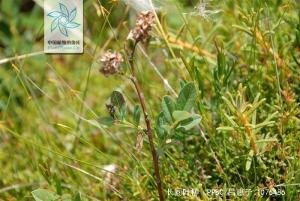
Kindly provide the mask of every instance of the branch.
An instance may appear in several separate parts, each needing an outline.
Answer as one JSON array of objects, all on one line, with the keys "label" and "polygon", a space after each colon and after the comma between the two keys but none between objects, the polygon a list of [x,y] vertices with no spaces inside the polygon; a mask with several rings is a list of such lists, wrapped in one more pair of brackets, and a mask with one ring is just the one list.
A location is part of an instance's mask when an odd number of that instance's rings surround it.
[{"label": "branch", "polygon": [[138,42],[135,42],[131,53],[129,57],[129,62],[131,69],[131,75],[130,79],[133,83],[137,94],[139,99],[140,104],[142,108],[144,118],[146,125],[147,131],[146,131],[149,141],[152,157],[154,168],[158,193],[160,201],[164,201],[164,198],[161,179],[159,166],[159,162],[153,139],[153,135],[151,123],[149,119],[145,102],[145,98],[144,96],[138,80],[135,73],[134,63],[134,59],[133,59],[136,48]]}]

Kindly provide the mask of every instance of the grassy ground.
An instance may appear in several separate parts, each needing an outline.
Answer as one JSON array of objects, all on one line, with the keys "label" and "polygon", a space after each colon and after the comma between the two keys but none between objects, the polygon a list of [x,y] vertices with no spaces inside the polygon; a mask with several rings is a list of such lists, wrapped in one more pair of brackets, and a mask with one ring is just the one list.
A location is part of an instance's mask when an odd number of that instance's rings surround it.
[{"label": "grassy ground", "polygon": [[[204,11],[195,9],[199,1],[170,0],[158,2],[162,9],[157,11],[157,20],[148,43],[138,46],[134,59],[138,78],[144,94],[149,116],[153,127],[155,145],[158,155],[164,193],[166,200],[300,200],[300,25],[299,2],[294,0],[209,1]],[[126,61],[121,65],[127,75],[129,67],[124,47],[127,43],[126,38],[133,26],[137,15],[135,10],[118,1],[86,0],[84,5],[85,15],[85,46],[83,55],[46,55],[42,53],[43,47],[43,10],[38,4],[27,0],[0,0],[0,195],[0,200],[33,200],[35,195],[45,194],[46,200],[108,200],[158,200],[153,166],[148,139],[144,133],[146,125],[139,108],[139,100],[132,83],[124,76],[117,75],[106,78],[99,71],[101,64],[99,59],[107,49],[121,51]],[[117,116],[112,123],[105,105],[113,91],[119,91],[126,103],[119,110]],[[225,192],[243,189],[242,195],[216,196],[221,189]],[[189,102],[188,108],[181,108],[182,101]],[[198,192],[198,196],[191,196],[192,189]],[[180,195],[184,190],[189,190],[189,195]],[[26,54],[27,58],[14,57]],[[135,1],[126,1],[136,6]]]}]

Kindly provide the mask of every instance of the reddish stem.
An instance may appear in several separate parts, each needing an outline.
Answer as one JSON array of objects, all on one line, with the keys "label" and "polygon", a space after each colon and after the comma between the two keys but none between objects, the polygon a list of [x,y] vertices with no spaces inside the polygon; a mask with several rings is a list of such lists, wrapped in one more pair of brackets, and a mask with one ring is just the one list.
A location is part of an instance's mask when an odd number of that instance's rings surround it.
[{"label": "reddish stem", "polygon": [[130,68],[131,66],[131,72],[132,76],[130,78],[133,83],[137,93],[141,107],[142,107],[143,114],[147,129],[147,134],[149,141],[152,157],[154,168],[158,193],[160,201],[164,201],[164,198],[160,173],[158,156],[155,147],[153,139],[153,135],[151,123],[149,119],[146,107],[145,100],[143,93],[138,80],[135,74],[135,72],[133,58],[137,43],[137,41],[134,45],[133,49],[129,58]]}]

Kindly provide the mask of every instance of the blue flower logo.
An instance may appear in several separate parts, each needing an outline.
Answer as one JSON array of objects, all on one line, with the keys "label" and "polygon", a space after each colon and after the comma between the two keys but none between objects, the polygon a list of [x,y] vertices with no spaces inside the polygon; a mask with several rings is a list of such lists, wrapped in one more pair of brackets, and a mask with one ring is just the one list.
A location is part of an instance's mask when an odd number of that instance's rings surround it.
[{"label": "blue flower logo", "polygon": [[52,32],[58,28],[60,31],[60,33],[67,37],[68,37],[68,29],[72,29],[80,26],[80,24],[72,21],[75,19],[75,18],[77,14],[77,10],[75,7],[70,13],[69,11],[65,5],[61,3],[59,3],[60,11],[56,11],[50,12],[47,16],[54,18],[51,24],[51,32]]}]

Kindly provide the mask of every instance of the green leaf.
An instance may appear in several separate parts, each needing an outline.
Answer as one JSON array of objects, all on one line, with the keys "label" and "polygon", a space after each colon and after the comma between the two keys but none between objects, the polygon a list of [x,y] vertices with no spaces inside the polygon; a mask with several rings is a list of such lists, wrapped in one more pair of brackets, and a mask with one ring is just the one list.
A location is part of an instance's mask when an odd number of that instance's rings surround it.
[{"label": "green leaf", "polygon": [[180,88],[181,91],[182,89],[186,84],[186,82],[182,80],[180,80],[179,82]]},{"label": "green leaf", "polygon": [[179,122],[192,117],[192,114],[188,112],[184,111],[175,111],[173,112],[173,116],[175,120],[175,121]]},{"label": "green leaf", "polygon": [[191,129],[199,124],[201,120],[202,119],[200,115],[196,114],[192,114],[188,112],[184,111],[174,111],[173,114],[173,116],[176,122],[177,122],[176,127],[178,129],[184,129],[186,131],[191,130]]},{"label": "green leaf", "polygon": [[82,199],[81,198],[81,194],[79,192],[75,195],[74,200],[75,201],[81,201]]},{"label": "green leaf", "polygon": [[103,117],[99,119],[99,123],[107,126],[111,126],[113,124],[114,120],[112,117]]},{"label": "green leaf", "polygon": [[165,118],[162,112],[158,115],[158,116],[155,123],[156,123],[155,128],[159,138],[161,139],[161,138],[165,136],[165,134],[166,134],[164,129],[163,126],[164,125],[167,123]]},{"label": "green leaf", "polygon": [[165,148],[163,147],[161,147],[157,149],[157,154],[159,157],[163,156],[165,152]]},{"label": "green leaf", "polygon": [[141,110],[139,106],[140,105],[135,105],[133,115],[133,119],[136,126],[138,126],[140,122]]},{"label": "green leaf", "polygon": [[116,106],[118,109],[123,108],[121,107],[125,105],[125,101],[124,97],[122,93],[118,91],[113,91],[111,95],[111,101],[112,105]]},{"label": "green leaf", "polygon": [[236,110],[232,103],[231,104],[231,100],[230,102],[226,97],[222,96],[222,98],[226,104],[227,106],[233,114],[237,111]]},{"label": "green leaf", "polygon": [[162,125],[162,128],[165,129],[163,130],[169,134],[171,133],[172,127],[168,125]]},{"label": "green leaf", "polygon": [[56,189],[57,194],[61,195],[62,193],[61,178],[59,176],[55,175],[54,177]]},{"label": "green leaf", "polygon": [[170,96],[164,96],[162,102],[162,109],[164,116],[169,123],[173,122],[173,119],[172,114],[175,109],[175,102],[173,100]]},{"label": "green leaf", "polygon": [[233,116],[229,116],[224,112],[223,111],[224,115],[224,116],[229,123],[230,123],[233,128],[235,128],[239,127],[237,123],[234,121],[234,117]]},{"label": "green leaf", "polygon": [[258,157],[257,155],[257,160],[260,167],[265,170],[268,168],[264,163],[264,162],[259,155]]},{"label": "green leaf", "polygon": [[31,193],[35,201],[54,201],[58,199],[59,197],[58,195],[54,193],[44,189],[38,189],[31,192]]},{"label": "green leaf", "polygon": [[250,151],[247,158],[246,165],[246,169],[245,167],[246,171],[249,171],[252,163],[252,159],[254,154],[253,150],[250,150]]},{"label": "green leaf", "polygon": [[234,128],[229,126],[221,126],[217,128],[217,131],[234,131]]},{"label": "green leaf", "polygon": [[119,112],[118,119],[122,121],[125,119],[126,113],[126,109],[125,105],[124,105],[120,107]]},{"label": "green leaf", "polygon": [[196,126],[200,124],[198,123],[200,123],[202,118],[201,117],[201,116],[197,114],[193,114],[192,117],[181,122],[179,126],[178,125],[177,129],[185,129],[183,130],[188,131],[190,130]]},{"label": "green leaf", "polygon": [[217,67],[218,72],[217,73],[219,78],[223,75],[226,67],[226,64],[225,55],[222,51],[217,54],[217,58],[218,68]]},{"label": "green leaf", "polygon": [[193,83],[189,83],[185,85],[180,92],[176,103],[176,109],[179,110],[184,110],[190,112],[193,107],[195,103],[196,97],[196,89]]}]

